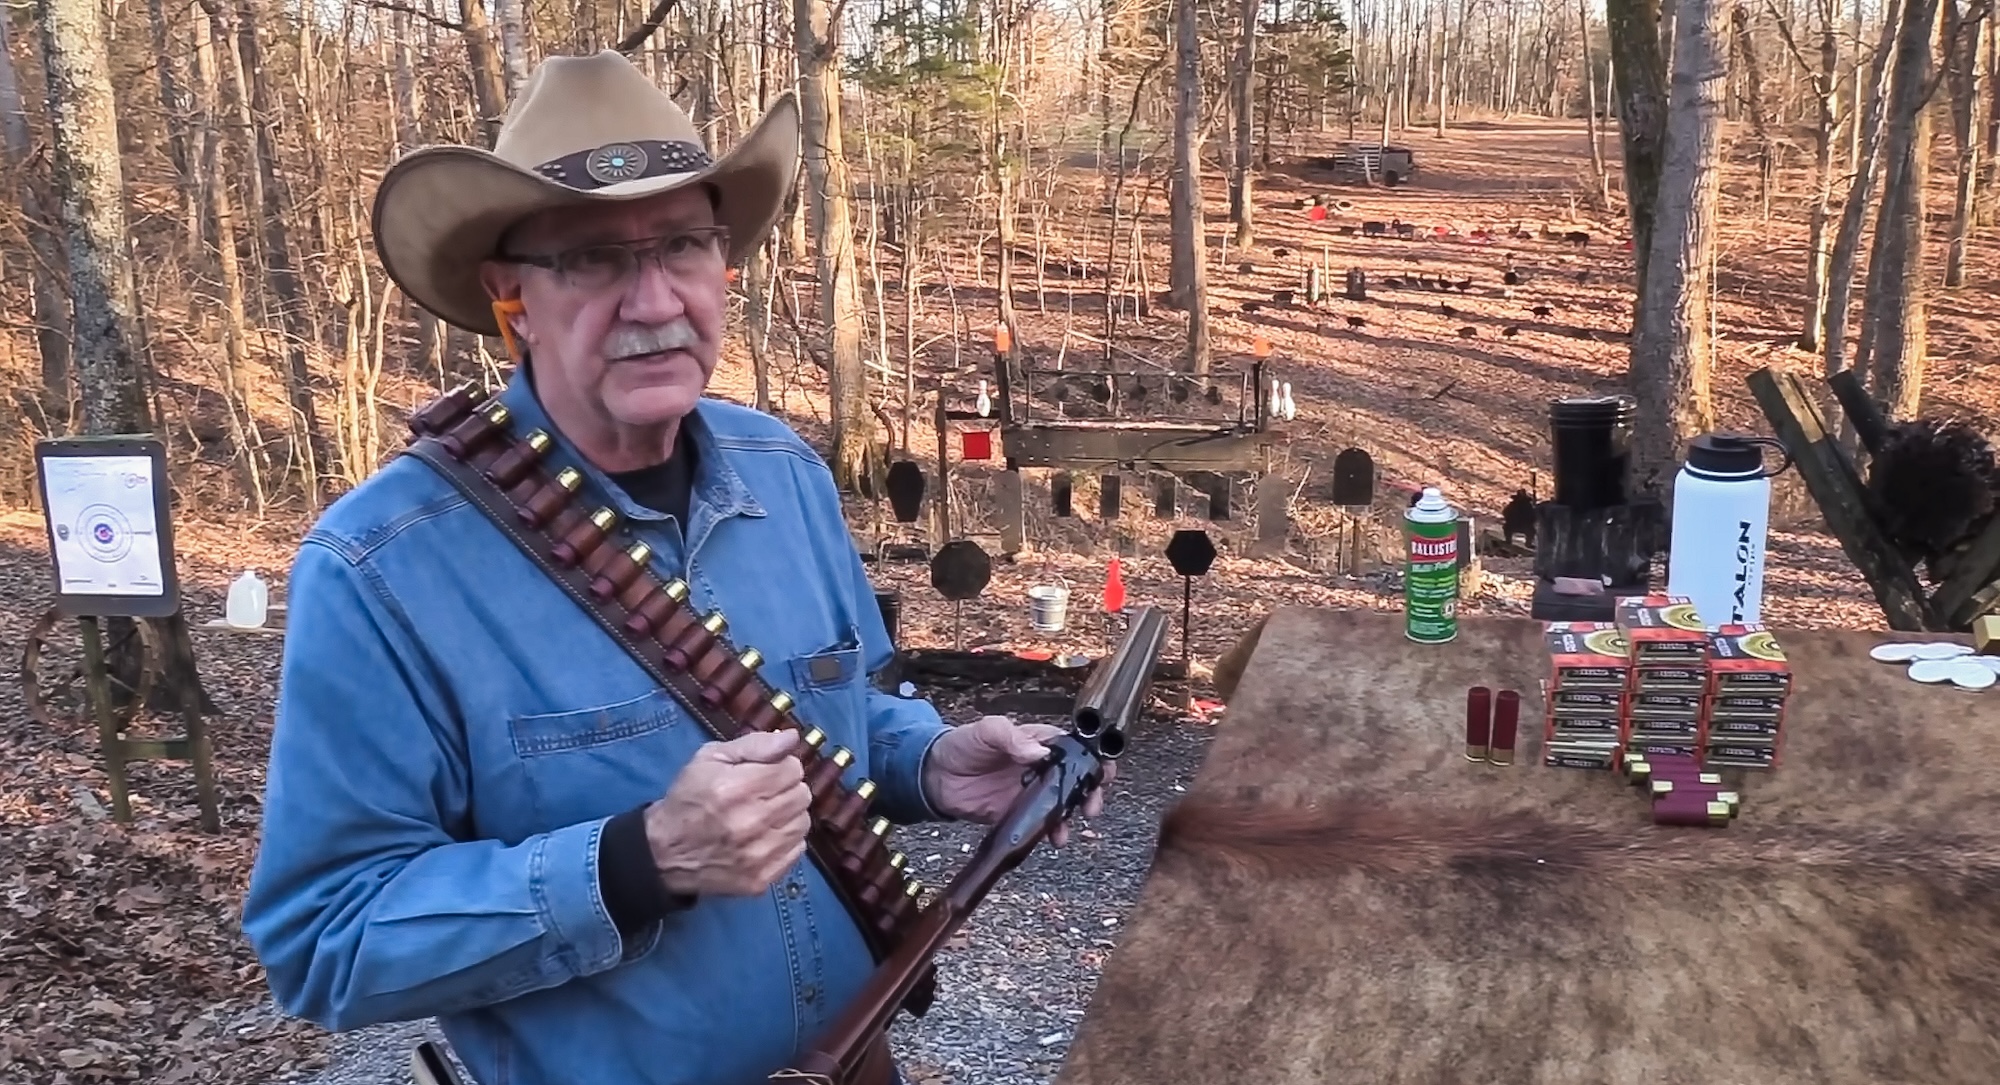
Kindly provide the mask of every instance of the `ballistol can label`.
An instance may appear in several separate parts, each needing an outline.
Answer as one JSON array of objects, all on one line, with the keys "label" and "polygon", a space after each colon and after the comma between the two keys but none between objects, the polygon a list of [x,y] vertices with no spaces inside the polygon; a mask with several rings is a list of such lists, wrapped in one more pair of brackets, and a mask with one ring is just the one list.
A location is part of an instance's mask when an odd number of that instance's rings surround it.
[{"label": "ballistol can label", "polygon": [[1731,624],[1722,626],[1708,636],[1709,671],[1715,692],[1758,694],[1781,697],[1789,691],[1792,678],[1786,656],[1772,634],[1760,625]]},{"label": "ballistol can label", "polygon": [[1638,664],[1685,662],[1692,664],[1704,662],[1708,655],[1707,632],[1690,600],[1683,596],[1649,595],[1619,600],[1615,613],[1617,625],[1631,646],[1633,661]]},{"label": "ballistol can label", "polygon": [[1427,511],[1424,507],[1430,499],[1428,495],[1409,509],[1405,516],[1406,554],[1404,593],[1407,638],[1422,643],[1445,643],[1456,638],[1459,571],[1457,514],[1446,505],[1442,511]]},{"label": "ballistol can label", "polygon": [[1545,627],[1545,642],[1552,661],[1551,689],[1622,689],[1626,686],[1629,669],[1629,646],[1615,626],[1609,623],[1577,622],[1546,622]]}]

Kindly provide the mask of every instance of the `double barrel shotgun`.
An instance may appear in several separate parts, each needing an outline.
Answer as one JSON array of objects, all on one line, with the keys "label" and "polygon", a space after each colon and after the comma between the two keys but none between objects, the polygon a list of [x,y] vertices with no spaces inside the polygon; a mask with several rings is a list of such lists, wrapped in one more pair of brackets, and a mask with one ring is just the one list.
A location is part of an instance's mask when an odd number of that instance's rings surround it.
[{"label": "double barrel shotgun", "polygon": [[[934,973],[935,957],[1005,874],[1015,869],[1054,829],[1068,821],[1103,780],[1106,765],[1126,752],[1129,727],[1143,712],[1166,637],[1166,622],[1157,607],[1136,607],[1118,647],[1092,670],[1071,709],[1071,731],[1050,741],[1047,759],[1024,770],[1024,790],[986,835],[951,883],[917,911],[913,921],[840,1018],[768,1080],[796,1085],[888,1085],[892,1074],[884,1037],[897,1012]],[[427,1040],[413,1054],[416,1085],[466,1085],[442,1051]]]}]

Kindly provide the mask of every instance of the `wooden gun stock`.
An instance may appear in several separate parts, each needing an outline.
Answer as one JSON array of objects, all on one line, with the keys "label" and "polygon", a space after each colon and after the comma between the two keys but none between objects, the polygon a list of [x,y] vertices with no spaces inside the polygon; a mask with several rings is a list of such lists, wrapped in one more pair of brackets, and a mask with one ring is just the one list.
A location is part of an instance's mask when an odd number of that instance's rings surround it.
[{"label": "wooden gun stock", "polygon": [[934,957],[1003,876],[1017,867],[1057,826],[1068,820],[1102,782],[1105,765],[1125,749],[1125,727],[1143,708],[1165,638],[1165,622],[1153,607],[1140,608],[1119,646],[1091,675],[1073,713],[1092,735],[1067,734],[1052,741],[1047,759],[1026,771],[1024,791],[988,833],[948,887],[920,911],[894,952],[878,965],[867,984],[832,1025],[795,1059],[793,1066],[772,1074],[769,1081],[826,1085],[881,1085],[889,1079],[880,1053],[886,1050],[885,1036],[897,1010],[933,971]]}]

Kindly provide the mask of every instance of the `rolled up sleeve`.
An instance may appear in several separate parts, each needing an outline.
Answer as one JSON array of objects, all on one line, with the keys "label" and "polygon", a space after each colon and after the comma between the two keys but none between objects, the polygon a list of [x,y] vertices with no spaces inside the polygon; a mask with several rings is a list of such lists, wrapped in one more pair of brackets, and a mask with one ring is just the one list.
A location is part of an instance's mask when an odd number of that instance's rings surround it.
[{"label": "rolled up sleeve", "polygon": [[292,569],[288,593],[291,602],[259,851],[244,906],[244,931],[264,965],[273,994],[284,1009],[334,1031],[467,1010],[605,970],[619,963],[624,947],[601,894],[598,867],[604,820],[580,823],[512,842],[470,838],[469,766],[463,733],[399,610],[366,570],[329,544],[308,537]]}]

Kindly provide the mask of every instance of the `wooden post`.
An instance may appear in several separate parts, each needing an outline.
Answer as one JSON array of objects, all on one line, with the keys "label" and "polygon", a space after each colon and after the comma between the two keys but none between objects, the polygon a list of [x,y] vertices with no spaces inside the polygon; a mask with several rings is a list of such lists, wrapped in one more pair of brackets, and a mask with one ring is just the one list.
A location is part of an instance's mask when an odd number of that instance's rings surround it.
[{"label": "wooden post", "polygon": [[1765,367],[1745,378],[1761,409],[1798,468],[1830,528],[1873,591],[1892,628],[1901,631],[1945,631],[1949,628],[1934,612],[1908,560],[1887,539],[1879,525],[1858,474],[1833,435],[1828,433],[1818,407],[1793,375]]},{"label": "wooden post", "polygon": [[1289,532],[1289,487],[1286,479],[1278,474],[1263,474],[1257,481],[1256,504],[1257,523],[1253,551],[1258,557],[1272,557],[1283,553]]},{"label": "wooden post", "polygon": [[79,618],[84,650],[88,696],[98,723],[100,746],[109,783],[114,820],[127,824],[132,820],[127,783],[124,742],[112,708],[111,696],[98,619],[92,615]]},{"label": "wooden post", "polygon": [[212,750],[205,728],[205,723],[197,706],[184,701],[183,715],[185,731],[186,756],[192,763],[196,786],[201,828],[208,833],[220,833],[219,814],[212,764]]},{"label": "wooden post", "polygon": [[1956,569],[1930,598],[1933,609],[1954,630],[1969,629],[1973,620],[1980,615],[1982,601],[1990,605],[1992,596],[1983,591],[1991,586],[2000,586],[2000,514],[1989,519],[1984,529],[1968,548],[1956,555]]},{"label": "wooden post", "polygon": [[1011,556],[1017,554],[1024,548],[1024,486],[1019,468],[1010,467],[998,473],[994,480],[994,492],[1001,554]]},{"label": "wooden post", "polygon": [[946,411],[946,388],[942,377],[937,386],[937,399],[934,417],[937,439],[938,471],[938,491],[934,507],[939,518],[939,547],[952,540],[950,513],[949,464],[949,429]]}]

